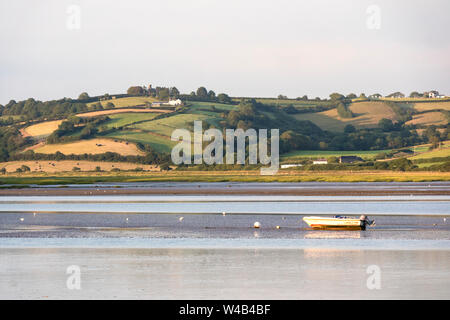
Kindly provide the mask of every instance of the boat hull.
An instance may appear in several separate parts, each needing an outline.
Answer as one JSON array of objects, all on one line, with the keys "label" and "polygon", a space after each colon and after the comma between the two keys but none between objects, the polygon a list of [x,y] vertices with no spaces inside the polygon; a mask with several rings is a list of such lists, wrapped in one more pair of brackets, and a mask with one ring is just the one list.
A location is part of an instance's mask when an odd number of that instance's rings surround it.
[{"label": "boat hull", "polygon": [[308,226],[314,229],[329,229],[360,230],[365,230],[365,223],[359,219],[353,218],[337,218],[315,217],[304,217],[303,219]]}]

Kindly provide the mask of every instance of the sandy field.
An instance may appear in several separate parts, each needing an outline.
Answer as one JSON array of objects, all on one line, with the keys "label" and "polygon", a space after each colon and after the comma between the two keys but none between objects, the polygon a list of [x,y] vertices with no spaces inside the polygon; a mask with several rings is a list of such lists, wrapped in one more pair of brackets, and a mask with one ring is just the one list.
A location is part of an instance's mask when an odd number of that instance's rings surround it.
[{"label": "sandy field", "polygon": [[55,120],[53,121],[49,121],[43,122],[26,127],[23,131],[24,135],[24,136],[41,137],[47,136],[57,129],[59,125],[64,121],[62,120]]},{"label": "sandy field", "polygon": [[28,166],[32,172],[37,172],[44,171],[42,172],[52,173],[72,171],[73,167],[78,167],[82,171],[94,171],[98,165],[103,171],[109,171],[115,168],[122,170],[132,170],[138,168],[148,171],[159,171],[158,167],[154,165],[148,165],[132,163],[116,162],[100,162],[79,160],[81,161],[73,160],[67,160],[55,161],[44,160],[40,161],[18,161],[4,162],[0,163],[0,168],[6,168],[7,172],[14,172],[23,165]]},{"label": "sandy field", "polygon": [[58,151],[62,153],[67,155],[72,154],[99,154],[109,152],[113,152],[118,153],[122,155],[145,155],[145,153],[139,150],[135,144],[130,142],[124,142],[107,139],[90,139],[88,140],[82,140],[74,142],[61,144],[47,144],[40,147],[34,149],[35,153],[53,154]]}]

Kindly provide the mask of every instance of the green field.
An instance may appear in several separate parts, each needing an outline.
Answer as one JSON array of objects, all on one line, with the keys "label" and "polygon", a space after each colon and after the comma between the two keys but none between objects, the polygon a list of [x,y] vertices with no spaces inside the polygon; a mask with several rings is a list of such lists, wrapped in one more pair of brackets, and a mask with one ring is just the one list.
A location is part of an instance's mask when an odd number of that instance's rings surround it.
[{"label": "green field", "polygon": [[441,157],[449,157],[450,155],[450,148],[445,148],[443,149],[439,149],[433,150],[429,152],[425,152],[415,156],[409,158],[410,160],[427,159]]},{"label": "green field", "polygon": [[127,97],[112,99],[102,101],[98,101],[87,103],[88,107],[99,102],[101,103],[104,108],[108,102],[110,102],[113,103],[116,108],[130,107],[134,106],[143,105],[147,102],[153,102],[158,100],[152,97],[143,97],[145,96],[140,97],[136,96],[138,97]]},{"label": "green field", "polygon": [[137,143],[141,143],[150,145],[155,151],[165,153],[170,153],[172,148],[176,143],[170,140],[170,137],[164,137],[145,132],[139,132],[124,130],[122,131],[118,131],[105,135],[105,137],[113,138]]},{"label": "green field", "polygon": [[165,136],[170,137],[175,129],[183,128],[191,130],[193,125],[193,121],[198,120],[205,120],[209,118],[207,115],[199,114],[178,114],[169,117],[155,120],[152,120],[144,122],[129,126],[131,128],[133,128],[152,132],[161,135]]},{"label": "green field", "polygon": [[[421,182],[426,181],[450,181],[450,173],[446,172],[409,172],[389,171],[369,172],[335,171],[309,172],[293,172],[268,176],[260,174],[259,170],[253,171],[230,171],[225,172],[221,171],[215,172],[189,171],[174,171],[158,173],[137,173],[133,174],[128,172],[111,173],[107,172],[103,173],[86,173],[74,175],[71,173],[62,173],[58,175],[36,174],[13,174],[3,177],[0,184],[27,185],[34,184],[41,185],[64,184],[89,184],[103,182],[145,182],[152,181],[163,182],[167,181],[176,182],[226,182],[230,181],[243,182],[308,182],[312,181],[327,182],[377,182],[396,181],[400,182],[409,181]],[[4,187],[11,188],[9,185]]]},{"label": "green field", "polygon": [[109,115],[108,116],[111,120],[106,123],[107,128],[116,128],[121,127],[135,123],[141,121],[154,119],[157,116],[161,114],[157,113],[141,113],[132,112],[128,113],[121,113]]},{"label": "green field", "polygon": [[283,154],[281,157],[282,160],[291,160],[305,158],[315,158],[313,159],[320,158],[334,157],[345,156],[357,156],[366,159],[373,159],[377,154],[382,153],[387,153],[393,150],[381,150],[359,151],[331,151],[311,150],[307,150],[295,151]]},{"label": "green field", "polygon": [[[308,108],[318,106],[327,106],[331,104],[331,102],[329,101],[304,100],[288,99],[266,98],[254,98],[257,102],[265,104],[281,106],[286,106],[293,105],[294,107],[301,108]],[[241,98],[233,98],[232,100],[236,102],[240,102]],[[244,98],[247,99],[253,99],[251,98]]]}]

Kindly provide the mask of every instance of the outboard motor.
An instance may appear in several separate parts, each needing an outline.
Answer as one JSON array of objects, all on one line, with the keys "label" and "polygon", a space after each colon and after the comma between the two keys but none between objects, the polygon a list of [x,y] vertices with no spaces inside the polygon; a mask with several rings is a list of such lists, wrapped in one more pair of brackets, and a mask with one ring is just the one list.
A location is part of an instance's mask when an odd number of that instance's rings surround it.
[{"label": "outboard motor", "polygon": [[369,220],[367,216],[363,215],[361,215],[360,218],[360,224],[361,230],[366,230],[366,225],[368,225],[370,226],[374,224],[374,222],[373,220]]}]

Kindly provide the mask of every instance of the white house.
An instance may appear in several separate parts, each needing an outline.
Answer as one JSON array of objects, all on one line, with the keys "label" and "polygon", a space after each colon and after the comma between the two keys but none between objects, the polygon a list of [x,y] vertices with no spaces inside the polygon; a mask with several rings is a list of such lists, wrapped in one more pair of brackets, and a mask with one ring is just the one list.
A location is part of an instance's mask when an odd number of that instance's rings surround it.
[{"label": "white house", "polygon": [[429,98],[437,98],[439,96],[439,92],[434,90],[427,92],[424,93],[424,97],[425,96]]},{"label": "white house", "polygon": [[179,99],[175,99],[177,100],[169,100],[168,104],[172,106],[175,106],[183,104],[181,103],[183,102]]}]

